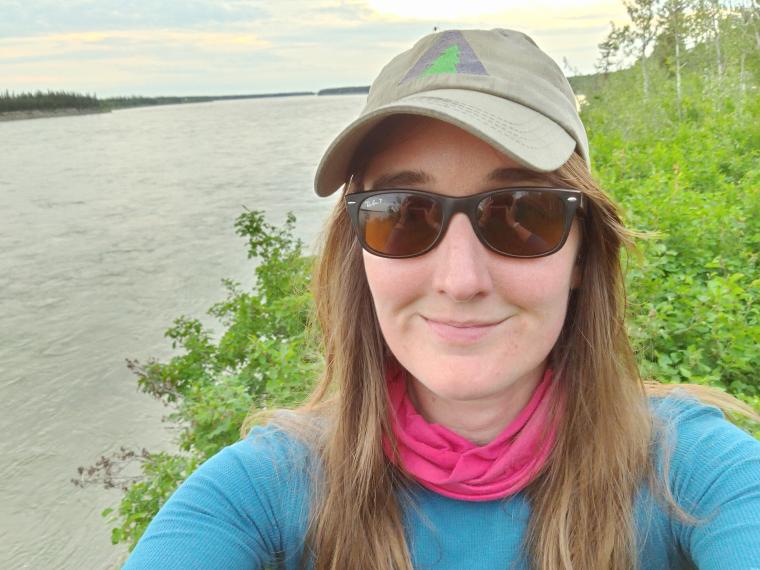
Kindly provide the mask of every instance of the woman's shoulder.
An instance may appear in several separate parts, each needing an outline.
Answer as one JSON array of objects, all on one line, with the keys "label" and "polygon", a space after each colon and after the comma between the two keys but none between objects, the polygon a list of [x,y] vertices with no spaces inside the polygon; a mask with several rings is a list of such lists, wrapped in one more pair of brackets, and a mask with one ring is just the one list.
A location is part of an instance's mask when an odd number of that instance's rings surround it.
[{"label": "woman's shoulder", "polygon": [[279,553],[289,553],[286,568],[295,568],[295,562],[302,551],[308,513],[308,499],[314,461],[310,446],[286,429],[274,423],[267,425],[254,427],[245,438],[221,450],[201,465],[174,493],[152,521],[124,568],[224,568],[261,567],[272,562]]},{"label": "woman's shoulder", "polygon": [[[673,460],[704,460],[704,455],[693,457],[696,452],[711,451],[710,456],[714,458],[737,458],[746,454],[752,457],[760,457],[760,442],[745,431],[727,419],[723,411],[715,405],[704,403],[695,396],[683,389],[675,389],[666,396],[650,397],[649,403],[660,440],[667,443],[673,452]],[[732,454],[724,453],[730,449]]]},{"label": "woman's shoulder", "polygon": [[245,527],[253,521],[269,520],[277,521],[278,526],[288,526],[300,524],[300,514],[306,508],[310,478],[308,473],[311,462],[311,454],[307,445],[293,435],[274,424],[252,427],[246,437],[224,448],[203,463],[182,485],[170,499],[162,510],[169,510],[188,507],[190,514],[200,511],[213,513],[216,517],[230,521],[236,526]]},{"label": "woman's shoulder", "polygon": [[670,395],[650,399],[658,440],[658,469],[665,469],[668,484],[674,500],[689,515],[696,518],[696,525],[676,519],[671,522],[671,530],[679,546],[699,568],[754,567],[760,564],[760,545],[756,539],[760,534],[760,441],[729,421],[718,407],[704,403],[682,389],[676,389]]},{"label": "woman's shoulder", "polygon": [[650,403],[655,424],[656,448],[659,454],[658,465],[667,467],[669,481],[675,499],[710,509],[710,505],[716,506],[729,499],[738,489],[755,496],[756,506],[760,508],[760,441],[727,419],[724,413],[718,407],[704,403],[683,389],[677,389],[665,397],[650,398]]},{"label": "woman's shoulder", "polygon": [[656,420],[660,420],[669,424],[679,426],[683,424],[687,427],[695,422],[705,421],[709,419],[725,419],[725,415],[718,407],[704,403],[685,389],[677,387],[665,395],[649,396],[649,406]]},{"label": "woman's shoulder", "polygon": [[[304,429],[298,430],[292,429],[293,421],[283,424],[275,418],[273,422],[252,427],[246,437],[222,450],[206,462],[201,468],[207,471],[209,475],[216,476],[230,484],[237,482],[258,492],[266,492],[271,495],[300,496],[306,492],[318,466],[317,454],[314,450],[314,442],[307,439],[306,435],[312,436]],[[303,429],[303,419],[300,423]],[[317,426],[311,426],[316,431]]]},{"label": "woman's shoulder", "polygon": [[245,437],[222,450],[242,460],[256,459],[257,463],[264,462],[265,464],[282,462],[297,463],[308,461],[312,455],[312,447],[300,434],[300,430],[295,430],[291,427],[292,421],[285,423],[281,422],[282,417],[291,417],[291,412],[288,416],[282,415],[275,416],[271,422],[253,426]]},{"label": "woman's shoulder", "polygon": [[[676,387],[667,393],[649,397],[649,406],[655,420],[678,431],[688,433],[695,430],[700,431],[704,428],[729,428],[728,431],[737,434],[743,434],[755,441],[752,437],[727,419],[725,414],[718,405],[701,400],[699,396],[684,388]],[[730,396],[725,400],[733,400]]]}]

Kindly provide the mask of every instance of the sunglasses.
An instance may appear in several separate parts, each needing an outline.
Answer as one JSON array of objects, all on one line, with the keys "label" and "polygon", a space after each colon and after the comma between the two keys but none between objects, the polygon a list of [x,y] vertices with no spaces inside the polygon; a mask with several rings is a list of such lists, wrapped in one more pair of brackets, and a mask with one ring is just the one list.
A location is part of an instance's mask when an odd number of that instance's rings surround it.
[{"label": "sunglasses", "polygon": [[561,249],[567,239],[578,207],[583,207],[582,191],[571,189],[514,187],[494,190],[464,197],[452,197],[419,190],[393,189],[352,193],[344,197],[348,213],[361,246],[370,253],[387,258],[409,258],[425,254],[437,245],[445,234],[452,216],[460,211],[468,217],[479,240],[489,249],[506,257],[531,258],[547,256]]}]

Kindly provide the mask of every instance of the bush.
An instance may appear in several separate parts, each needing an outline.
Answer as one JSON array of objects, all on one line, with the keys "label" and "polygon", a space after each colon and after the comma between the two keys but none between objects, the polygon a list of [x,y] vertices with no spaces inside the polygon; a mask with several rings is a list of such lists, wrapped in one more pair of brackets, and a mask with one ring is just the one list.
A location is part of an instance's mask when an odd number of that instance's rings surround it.
[{"label": "bush", "polygon": [[[121,487],[125,493],[117,509],[106,509],[102,514],[117,525],[112,530],[112,543],[126,543],[133,548],[154,515],[177,487],[199,465],[222,448],[239,440],[242,423],[252,411],[297,405],[308,394],[322,364],[308,325],[312,303],[309,288],[312,259],[303,255],[301,241],[292,237],[296,218],[289,214],[283,229],[265,222],[263,212],[247,211],[236,220],[236,232],[247,240],[249,258],[258,259],[255,290],[243,292],[237,283],[226,280],[227,297],[208,311],[227,328],[219,340],[195,318],[179,317],[165,333],[174,347],[182,352],[165,363],[150,360],[146,365],[130,360],[127,365],[137,374],[139,389],[173,407],[168,419],[180,428],[178,440],[179,454],[123,451],[110,458],[101,458],[97,465],[87,470],[80,468],[80,474],[87,480]],[[141,473],[138,477],[121,477],[124,461],[138,461]]]},{"label": "bush", "polygon": [[628,260],[629,328],[640,357],[643,375],[666,382],[696,382],[720,387],[748,401],[760,394],[760,384],[756,371],[760,368],[760,305],[756,302],[760,296],[760,170],[758,166],[757,116],[760,105],[756,100],[740,111],[725,112],[726,103],[710,101],[700,106],[697,121],[664,122],[656,129],[641,129],[627,123],[636,119],[622,116],[616,129],[606,122],[602,131],[597,126],[598,109],[591,109],[586,119],[599,178],[623,208],[628,225],[652,235],[640,243],[644,261]]}]

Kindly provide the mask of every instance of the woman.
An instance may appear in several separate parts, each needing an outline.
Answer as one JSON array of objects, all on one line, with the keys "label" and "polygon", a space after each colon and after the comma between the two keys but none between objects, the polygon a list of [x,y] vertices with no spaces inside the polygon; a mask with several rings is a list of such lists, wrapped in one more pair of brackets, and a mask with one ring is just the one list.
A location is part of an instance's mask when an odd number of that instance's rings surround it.
[{"label": "woman", "polygon": [[[261,568],[271,565],[324,569],[689,568],[760,568],[760,443],[726,421],[720,412],[681,393],[662,398],[668,389],[641,383],[623,324],[624,300],[619,250],[630,241],[615,208],[590,176],[587,142],[571,88],[557,66],[524,34],[506,30],[445,32],[428,36],[389,63],[374,83],[363,114],[337,137],[319,165],[315,186],[321,196],[343,187],[345,194],[328,223],[315,281],[315,298],[324,341],[326,372],[307,406],[276,415],[269,426],[254,428],[248,438],[214,456],[186,481],[155,518],[127,564],[126,568]],[[703,399],[736,411],[740,403],[702,388]]]}]

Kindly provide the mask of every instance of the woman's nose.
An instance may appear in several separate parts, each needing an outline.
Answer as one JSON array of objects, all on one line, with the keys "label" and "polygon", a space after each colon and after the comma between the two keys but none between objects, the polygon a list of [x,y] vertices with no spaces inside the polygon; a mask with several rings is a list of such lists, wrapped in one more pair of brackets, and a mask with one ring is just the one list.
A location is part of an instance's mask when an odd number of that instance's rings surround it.
[{"label": "woman's nose", "polygon": [[451,219],[445,234],[441,241],[435,249],[433,280],[433,287],[439,292],[445,294],[455,301],[467,301],[486,294],[492,289],[493,284],[488,265],[490,254],[475,234],[470,221],[463,213],[457,213]]}]

